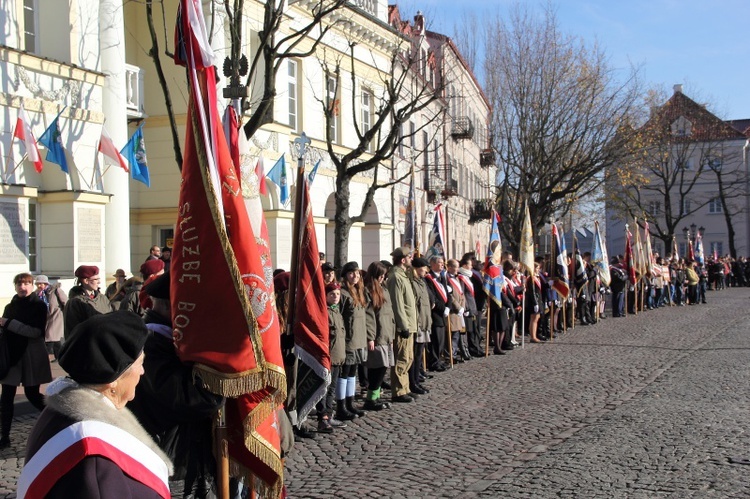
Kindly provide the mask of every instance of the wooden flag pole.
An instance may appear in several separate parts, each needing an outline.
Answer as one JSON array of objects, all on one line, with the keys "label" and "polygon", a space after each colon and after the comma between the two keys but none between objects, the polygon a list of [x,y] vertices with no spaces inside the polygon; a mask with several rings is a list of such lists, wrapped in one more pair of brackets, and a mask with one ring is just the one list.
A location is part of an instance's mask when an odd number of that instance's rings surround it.
[{"label": "wooden flag pole", "polygon": [[225,403],[223,402],[215,417],[214,444],[217,463],[217,497],[221,499],[229,499],[229,470],[228,439],[225,415]]}]

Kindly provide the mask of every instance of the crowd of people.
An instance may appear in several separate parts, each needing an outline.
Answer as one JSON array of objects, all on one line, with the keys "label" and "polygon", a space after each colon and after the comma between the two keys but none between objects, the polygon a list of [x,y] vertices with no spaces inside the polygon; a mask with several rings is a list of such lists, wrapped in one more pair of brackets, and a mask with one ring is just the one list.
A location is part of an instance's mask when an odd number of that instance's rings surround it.
[{"label": "crowd of people", "polygon": [[[124,488],[139,497],[163,496],[174,480],[183,480],[185,497],[207,497],[213,487],[215,464],[211,449],[211,420],[223,400],[205,389],[190,367],[178,360],[172,340],[168,248],[154,247],[141,267],[141,276],[128,278],[122,269],[113,274],[114,281],[102,294],[98,267],[82,265],[75,271],[76,285],[67,293],[43,275],[19,274],[14,279],[16,293],[0,319],[10,358],[8,372],[0,372],[2,387],[0,449],[10,446],[14,399],[18,385],[42,414],[30,437],[19,490],[54,497],[65,497],[85,486]],[[352,260],[339,269],[328,263],[321,264],[328,313],[331,384],[314,412],[317,428],[296,424],[296,438],[314,438],[317,433],[330,434],[372,411],[394,410],[393,405],[413,403],[430,392],[429,381],[438,373],[486,355],[505,355],[524,342],[544,343],[576,325],[593,325],[607,318],[605,303],[611,294],[610,316],[619,317],[661,307],[705,304],[708,290],[750,284],[750,263],[742,259],[708,259],[705,264],[656,255],[647,272],[637,273],[620,254],[612,258],[606,280],[589,253],[569,255],[566,273],[548,255],[535,258],[533,272],[528,272],[508,253],[481,262],[473,252],[447,261],[441,254],[421,258],[405,246],[391,252],[391,260],[371,262],[365,270]],[[140,462],[149,464],[135,473],[124,471],[116,459],[82,450],[68,471],[50,479],[50,464],[56,456],[40,452],[49,441],[62,442],[60,449],[76,448],[82,426],[111,444],[111,432],[121,432],[122,446],[137,445]],[[279,320],[284,325],[290,273],[279,270],[273,276]],[[43,396],[39,387],[52,381],[50,363],[58,361],[69,377],[53,381]],[[292,344],[280,338],[288,370],[296,362]]]}]

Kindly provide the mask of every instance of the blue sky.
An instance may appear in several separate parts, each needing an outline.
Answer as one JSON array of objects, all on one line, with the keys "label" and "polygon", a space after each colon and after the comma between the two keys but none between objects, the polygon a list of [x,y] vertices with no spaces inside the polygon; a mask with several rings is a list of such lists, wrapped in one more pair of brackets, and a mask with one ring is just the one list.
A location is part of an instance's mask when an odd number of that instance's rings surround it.
[{"label": "blue sky", "polygon": [[[750,118],[750,47],[747,42],[750,22],[750,0],[559,0],[551,4],[556,8],[561,27],[564,32],[582,37],[586,41],[598,41],[609,56],[613,66],[627,68],[630,62],[641,67],[641,77],[646,85],[663,88],[670,93],[674,84],[682,82],[684,93],[699,102],[707,103],[710,109],[724,119]],[[464,12],[475,12],[479,18],[507,13],[516,0],[409,0],[398,3],[404,17],[412,17],[418,7],[424,12],[430,29],[450,35]],[[522,4],[541,10],[545,0],[521,0]]]}]

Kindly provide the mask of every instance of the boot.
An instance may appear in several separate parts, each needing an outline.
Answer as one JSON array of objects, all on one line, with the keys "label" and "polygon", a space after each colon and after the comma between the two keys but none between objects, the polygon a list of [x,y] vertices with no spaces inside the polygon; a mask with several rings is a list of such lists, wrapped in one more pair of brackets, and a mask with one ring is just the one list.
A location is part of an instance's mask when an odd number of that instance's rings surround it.
[{"label": "boot", "polygon": [[466,359],[467,361],[472,359],[472,357],[469,351],[466,340],[466,335],[462,335],[460,347],[461,355],[465,361]]},{"label": "boot", "polygon": [[336,410],[336,414],[335,418],[340,421],[348,421],[353,420],[357,417],[355,413],[350,412],[346,409],[344,400],[337,400],[336,403],[337,407]]},{"label": "boot", "polygon": [[374,400],[368,399],[366,400],[365,400],[363,408],[366,410],[371,411],[380,411],[384,409],[385,408],[383,404],[378,400]]},{"label": "boot", "polygon": [[355,397],[347,397],[346,400],[346,410],[354,414],[359,417],[363,417],[366,414],[365,411],[355,408],[353,404],[354,398]]},{"label": "boot", "polygon": [[14,411],[14,407],[12,405],[9,409],[4,407],[0,412],[0,449],[6,448],[10,446],[10,438],[9,438],[13,416]]}]

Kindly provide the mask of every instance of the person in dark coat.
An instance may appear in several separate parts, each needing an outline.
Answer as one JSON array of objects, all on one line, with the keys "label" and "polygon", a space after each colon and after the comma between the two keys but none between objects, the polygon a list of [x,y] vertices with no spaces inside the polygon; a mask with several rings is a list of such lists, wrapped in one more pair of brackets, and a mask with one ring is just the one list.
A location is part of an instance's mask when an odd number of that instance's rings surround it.
[{"label": "person in dark coat", "polygon": [[71,332],[61,350],[59,364],[70,376],[56,380],[47,387],[47,405],[29,435],[24,467],[19,478],[17,492],[19,497],[42,497],[55,499],[109,497],[170,498],[168,478],[172,471],[171,462],[125,406],[135,395],[136,387],[143,373],[144,345],[149,334],[141,318],[134,313],[117,311],[110,314],[99,314],[77,325]]},{"label": "person in dark coat", "polygon": [[145,343],[144,375],[136,388],[135,398],[127,405],[146,430],[173,462],[175,470],[172,480],[184,480],[183,497],[205,497],[214,486],[216,465],[212,452],[212,417],[222,404],[222,397],[214,394],[202,387],[200,378],[194,376],[192,366],[182,363],[178,357],[173,343],[170,304],[170,274],[163,274],[144,288],[153,301],[153,308],[146,311],[145,322],[150,334]]},{"label": "person in dark coat", "polygon": [[610,270],[611,280],[610,287],[612,294],[612,317],[625,317],[624,302],[624,297],[625,289],[628,283],[628,277],[626,272],[621,265],[618,257],[613,257],[611,263]]},{"label": "person in dark coat", "polygon": [[64,334],[66,339],[75,326],[95,315],[108,313],[112,311],[109,301],[104,294],[100,292],[99,287],[100,282],[99,269],[97,266],[82,265],[77,268],[75,272],[77,283],[68,293],[69,299],[64,311]]},{"label": "person in dark coat", "polygon": [[433,371],[446,371],[447,365],[440,359],[446,344],[446,328],[448,323],[450,290],[445,280],[444,271],[444,257],[434,255],[429,260],[430,271],[425,276],[425,280],[430,299],[432,324],[428,356],[429,369]]},{"label": "person in dark coat", "polygon": [[0,381],[2,385],[2,394],[0,398],[1,421],[0,448],[10,447],[10,433],[14,410],[14,399],[18,385],[23,385],[25,396],[37,410],[41,411],[44,407],[44,398],[39,389],[41,384],[51,381],[51,370],[44,340],[45,329],[47,318],[47,306],[34,291],[33,276],[27,272],[14,276],[16,294],[5,308],[0,321],[0,326],[9,350],[9,371]]}]

